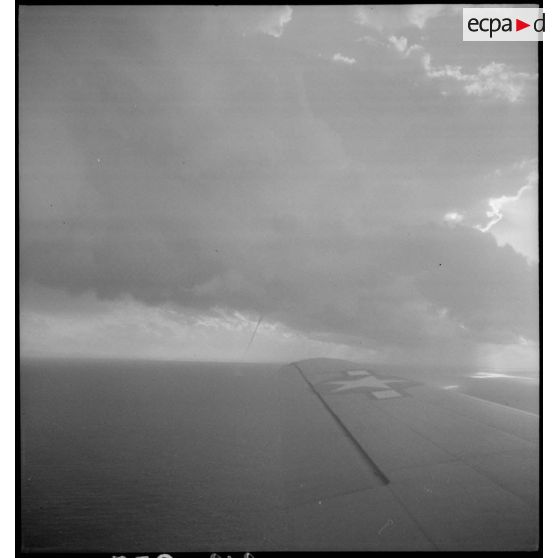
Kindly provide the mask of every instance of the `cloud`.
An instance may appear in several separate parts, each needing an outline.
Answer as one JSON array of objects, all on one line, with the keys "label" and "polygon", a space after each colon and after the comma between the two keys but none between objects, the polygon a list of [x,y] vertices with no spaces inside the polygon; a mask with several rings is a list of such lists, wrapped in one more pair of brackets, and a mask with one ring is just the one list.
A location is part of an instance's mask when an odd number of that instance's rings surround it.
[{"label": "cloud", "polygon": [[[534,264],[538,258],[538,244],[537,221],[538,202],[537,189],[537,159],[524,159],[506,168],[497,168],[485,176],[482,180],[486,183],[486,187],[493,190],[508,190],[516,188],[516,193],[512,195],[508,194],[490,197],[470,208],[467,218],[464,213],[454,211],[448,212],[443,216],[443,221],[447,226],[452,227],[459,225],[472,228],[493,237],[499,246],[503,247],[507,245],[526,258],[529,264]],[[478,223],[483,217],[488,218],[484,223]],[[487,203],[489,210],[485,209]]]},{"label": "cloud", "polygon": [[[538,258],[537,213],[537,205],[538,201],[537,194],[538,174],[536,170],[531,170],[527,176],[526,183],[520,187],[516,194],[489,198],[488,203],[490,209],[485,213],[489,220],[485,225],[476,225],[477,229],[484,233],[490,232],[501,246],[509,245],[522,254],[532,263],[536,262]],[[524,162],[517,165],[514,170],[526,167]]]},{"label": "cloud", "polygon": [[258,321],[237,311],[229,311],[218,308],[203,312],[190,312],[168,305],[151,306],[127,296],[114,300],[101,300],[89,291],[75,296],[60,290],[33,285],[22,289],[24,308],[21,315],[22,354],[35,357],[74,357],[129,358],[132,353],[135,359],[232,361],[245,360],[286,362],[303,358],[319,357],[373,359],[376,354],[373,350],[310,338],[305,334],[262,319],[252,343],[250,343]]},{"label": "cloud", "polygon": [[463,73],[461,66],[451,65],[434,66],[431,61],[431,54],[425,53],[422,57],[421,61],[427,77],[434,79],[446,79],[461,82],[464,90],[469,95],[498,99],[503,99],[513,103],[517,102],[522,98],[526,85],[538,77],[534,74],[523,72],[515,72],[505,64],[493,62],[479,67],[475,73]]},{"label": "cloud", "polygon": [[[294,11],[289,5],[283,6],[236,6],[232,9],[228,9],[223,6],[216,6],[204,9],[208,10],[212,10],[210,17],[213,22],[221,21],[222,27],[221,32],[226,34],[229,30],[233,30],[244,37],[263,34],[274,38],[278,38],[282,37],[286,27],[292,20]],[[202,28],[208,24],[200,20],[199,24]],[[189,14],[193,13],[191,8]]]},{"label": "cloud", "polygon": [[357,7],[354,13],[354,21],[361,25],[381,32],[412,27],[422,30],[431,19],[444,15],[457,15],[459,8],[454,6],[438,5],[412,5],[410,6],[389,6]]},{"label": "cloud", "polygon": [[349,65],[352,65],[356,63],[356,59],[342,55],[341,53],[335,53],[332,58],[333,61]]},{"label": "cloud", "polygon": [[416,51],[424,51],[423,47],[417,44],[415,44],[408,46],[408,41],[406,37],[403,36],[399,37],[392,35],[388,37],[388,43],[397,51],[405,57],[407,57],[412,53]]},{"label": "cloud", "polygon": [[[55,10],[46,29],[44,12],[22,27],[22,113],[20,121],[21,278],[24,287],[50,290],[21,303],[26,316],[25,342],[72,346],[76,340],[126,354],[210,354],[222,345],[224,358],[245,347],[261,315],[263,336],[293,355],[308,343],[324,352],[362,348],[378,356],[467,362],[476,343],[515,343],[519,337],[537,340],[536,271],[509,246],[498,246],[494,236],[465,226],[448,227],[439,217],[449,211],[470,216],[470,204],[502,190],[487,189],[476,177],[516,156],[530,140],[523,132],[535,127],[529,115],[517,120],[471,103],[465,108],[432,100],[429,91],[410,91],[404,76],[384,60],[371,60],[378,72],[351,72],[341,81],[328,60],[318,63],[299,46],[308,38],[303,32],[289,43],[258,37],[242,38],[237,21],[252,13],[251,30],[259,26],[260,13],[221,9],[218,23],[208,7],[173,13],[160,27],[144,16],[105,18],[92,7],[71,24]],[[318,51],[327,52],[332,39],[325,30]],[[54,291],[61,293],[54,307],[43,307]],[[296,340],[288,351],[282,333]],[[498,129],[498,142],[490,132]]]},{"label": "cloud", "polygon": [[406,37],[402,36],[400,37],[390,36],[388,39],[391,44],[395,47],[395,49],[401,53],[405,53],[407,49],[407,44],[408,42]]},{"label": "cloud", "polygon": [[455,13],[455,6],[436,5],[432,4],[432,5],[425,4],[423,5],[414,5],[409,7],[406,16],[410,23],[421,29],[425,28],[426,23],[431,19],[439,16],[443,13]]},{"label": "cloud", "polygon": [[[522,100],[528,85],[537,79],[537,74],[514,70],[507,64],[494,61],[478,66],[475,72],[465,72],[461,66],[449,64],[437,65],[432,64],[432,54],[419,44],[410,45],[407,36],[390,33],[390,31],[401,29],[413,25],[422,29],[429,19],[442,15],[455,15],[455,9],[439,5],[423,6],[418,5],[404,10],[388,9],[385,16],[374,19],[374,12],[363,8],[357,11],[359,23],[377,30],[379,36],[363,36],[358,41],[373,45],[388,44],[403,57],[408,57],[413,53],[420,53],[420,63],[427,77],[434,80],[443,80],[449,83],[457,81],[467,95],[491,99],[501,99],[514,103]],[[447,91],[443,90],[442,94],[447,95]]]},{"label": "cloud", "polygon": [[257,29],[261,32],[276,38],[281,37],[284,31],[285,26],[292,20],[293,10],[290,6],[284,6],[280,7],[272,7],[268,8],[268,12],[262,17],[262,21],[258,24]]},{"label": "cloud", "polygon": [[[116,300],[128,295],[149,305],[175,305],[190,315],[202,314],[216,308],[258,316],[321,341],[357,346],[362,344],[381,353],[397,347],[433,347],[441,343],[467,343],[476,340],[511,343],[520,336],[536,340],[536,274],[530,273],[523,258],[510,249],[499,248],[491,236],[466,228],[413,227],[361,238],[342,234],[331,221],[307,229],[303,213],[276,237],[271,224],[260,224],[239,242],[243,228],[231,222],[221,229],[222,236],[212,237],[198,226],[197,242],[193,244],[171,234],[175,223],[169,222],[163,227],[141,226],[149,235],[138,235],[137,227],[116,229],[106,238],[101,231],[90,229],[87,234],[74,234],[63,242],[47,228],[41,237],[27,238],[24,245],[23,276],[42,284],[65,288],[70,293],[93,291],[102,299]],[[152,239],[154,234],[167,240],[154,245]],[[214,253],[216,244],[222,255]]]},{"label": "cloud", "polygon": [[491,228],[502,220],[504,216],[503,210],[507,205],[518,201],[526,190],[530,189],[531,185],[525,185],[519,190],[515,196],[502,196],[498,198],[493,198],[489,199],[488,203],[491,209],[485,214],[491,219],[485,226],[477,225],[477,228],[482,232],[487,232],[491,230]]},{"label": "cloud", "polygon": [[464,217],[463,215],[457,212],[449,212],[445,214],[443,219],[445,223],[446,223],[451,226],[455,226],[463,221]]},{"label": "cloud", "polygon": [[538,79],[536,75],[523,72],[513,72],[507,65],[500,63],[493,62],[487,65],[479,67],[477,73],[470,76],[466,76],[466,80],[470,82],[465,87],[465,91],[469,94],[484,97],[502,98],[511,102],[515,102],[521,99],[527,82]]},{"label": "cloud", "polygon": [[[516,195],[512,196],[503,196],[496,198],[490,198],[488,202],[490,209],[485,215],[491,219],[485,226],[477,225],[476,228],[482,232],[486,232],[490,231],[492,227],[500,222],[504,216],[504,208],[510,204],[517,203],[526,191],[531,190],[538,184],[538,173],[533,169],[527,176],[527,183],[520,188]],[[524,168],[524,161],[515,168]],[[498,176],[501,176],[501,170],[497,169]]]}]

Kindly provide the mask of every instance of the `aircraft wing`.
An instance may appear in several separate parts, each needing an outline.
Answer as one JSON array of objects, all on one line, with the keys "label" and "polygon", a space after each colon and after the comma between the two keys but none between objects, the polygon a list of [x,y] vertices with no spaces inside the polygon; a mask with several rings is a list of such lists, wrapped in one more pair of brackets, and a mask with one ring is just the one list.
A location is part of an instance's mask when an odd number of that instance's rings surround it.
[{"label": "aircraft wing", "polygon": [[[283,379],[289,378],[290,388],[279,396],[283,415],[283,456],[297,455],[296,464],[285,457],[282,466],[285,498],[281,505],[288,510],[287,531],[283,535],[293,550],[533,550],[538,548],[539,436],[539,416],[530,413],[454,392],[438,389],[407,379],[381,374],[346,361],[327,359],[312,359],[290,364],[279,371]],[[302,407],[309,416],[303,425],[288,422]],[[301,394],[293,401],[295,391]],[[312,443],[307,441],[312,431]]]}]

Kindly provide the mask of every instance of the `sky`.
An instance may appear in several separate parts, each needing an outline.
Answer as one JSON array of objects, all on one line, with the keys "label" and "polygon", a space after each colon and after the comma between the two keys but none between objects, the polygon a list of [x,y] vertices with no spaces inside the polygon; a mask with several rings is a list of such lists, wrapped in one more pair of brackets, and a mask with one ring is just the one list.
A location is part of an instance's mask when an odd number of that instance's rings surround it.
[{"label": "sky", "polygon": [[538,365],[537,90],[537,42],[462,42],[461,6],[21,6],[19,18],[20,280],[21,355],[234,361],[287,361],[320,356],[393,363],[536,369]]}]

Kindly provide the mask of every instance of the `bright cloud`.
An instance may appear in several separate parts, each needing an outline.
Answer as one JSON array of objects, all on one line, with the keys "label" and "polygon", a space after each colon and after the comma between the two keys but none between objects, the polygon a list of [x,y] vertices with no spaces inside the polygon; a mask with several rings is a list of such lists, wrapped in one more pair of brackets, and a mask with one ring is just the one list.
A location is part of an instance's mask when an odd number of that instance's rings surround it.
[{"label": "bright cloud", "polygon": [[428,21],[436,17],[449,14],[453,15],[458,13],[459,8],[454,6],[438,5],[413,5],[409,6],[366,6],[358,7],[354,14],[354,20],[359,24],[378,31],[402,29],[403,28],[415,27],[422,30],[426,25]]},{"label": "bright cloud", "polygon": [[402,53],[406,51],[408,42],[406,37],[402,36],[401,37],[397,37],[392,35],[388,39],[389,42],[394,46],[396,50]]},{"label": "bright cloud", "polygon": [[465,87],[465,91],[469,94],[484,97],[493,97],[506,99],[511,102],[516,102],[522,97],[526,83],[537,78],[536,74],[530,74],[523,72],[514,72],[504,64],[493,62],[487,65],[479,67],[477,74],[466,75],[466,80],[470,82]]},{"label": "bright cloud", "polygon": [[[529,264],[535,263],[538,259],[537,209],[538,204],[537,185],[537,161],[533,159],[525,159],[506,168],[497,168],[480,179],[489,188],[498,190],[516,188],[516,193],[489,197],[482,205],[482,215],[489,219],[484,223],[478,223],[481,213],[481,207],[478,203],[470,209],[469,216],[465,219],[465,214],[457,211],[446,212],[443,218],[444,224],[452,228],[459,224],[472,228],[495,238],[497,245],[501,247],[508,246],[526,258]],[[488,204],[489,210],[484,210],[484,204]]]},{"label": "bright cloud", "polygon": [[[476,228],[482,232],[486,233],[490,232],[496,239],[500,246],[510,245],[518,252],[524,255],[530,263],[536,262],[538,258],[537,213],[537,172],[533,169],[528,175],[525,184],[512,196],[506,195],[489,199],[488,204],[490,208],[485,215],[490,219],[486,225],[477,225]],[[515,166],[519,169],[521,164]]]},{"label": "bright cloud", "polygon": [[449,225],[453,225],[453,226],[462,222],[464,218],[465,217],[461,214],[457,212],[449,212],[444,215],[444,222],[445,222]]},{"label": "bright cloud", "polygon": [[263,33],[278,38],[282,36],[285,26],[292,20],[293,10],[290,6],[283,6],[281,7],[276,7],[272,8],[269,14],[262,20],[258,26],[258,30]]},{"label": "bright cloud", "polygon": [[445,12],[455,11],[455,6],[435,5],[419,5],[421,4],[409,7],[406,15],[409,22],[420,29],[423,29],[429,20],[438,16]]},{"label": "bright cloud", "polygon": [[488,202],[491,209],[485,213],[491,219],[485,226],[477,225],[476,228],[482,232],[488,232],[491,228],[502,220],[504,216],[504,208],[510,204],[518,201],[526,191],[532,189],[537,178],[536,172],[529,175],[527,184],[521,187],[515,196],[503,196],[496,198],[490,198]]},{"label": "bright cloud", "polygon": [[[377,17],[374,10],[358,9],[357,16],[358,22],[377,31],[377,36],[366,35],[357,40],[373,46],[380,45],[389,45],[403,57],[409,57],[413,52],[420,53],[420,63],[426,76],[431,79],[459,83],[463,91],[468,95],[484,98],[505,100],[514,103],[523,99],[528,85],[537,79],[537,74],[513,70],[509,64],[494,61],[477,67],[476,71],[470,72],[464,71],[462,66],[451,64],[435,65],[432,60],[432,54],[419,44],[410,44],[407,36],[390,33],[391,30],[401,29],[413,25],[422,29],[429,19],[442,15],[452,15],[456,12],[453,8],[437,5],[413,6],[406,10],[395,10],[379,11],[384,17]],[[447,90],[442,90],[443,95],[448,95]]]},{"label": "bright cloud", "polygon": [[412,52],[419,51],[424,51],[423,47],[417,44],[413,44],[408,47],[408,41],[406,37],[403,36],[399,37],[392,35],[388,37],[388,43],[397,51],[405,57],[408,57]]},{"label": "bright cloud", "polygon": [[523,72],[515,72],[505,64],[493,62],[479,67],[475,73],[463,73],[461,66],[451,65],[434,66],[431,61],[431,55],[427,53],[422,56],[421,62],[427,76],[432,79],[446,79],[461,82],[466,93],[470,95],[507,100],[513,103],[521,99],[527,83],[536,79],[536,74],[530,74]]},{"label": "bright cloud", "polygon": [[356,59],[342,55],[341,53],[335,53],[332,58],[333,61],[349,65],[352,65],[356,63]]},{"label": "bright cloud", "polygon": [[289,6],[237,6],[236,9],[228,11],[216,9],[216,14],[218,13],[227,28],[232,28],[245,37],[250,35],[261,34],[276,38],[280,38],[283,34],[286,26],[292,20],[293,14],[293,9]]}]

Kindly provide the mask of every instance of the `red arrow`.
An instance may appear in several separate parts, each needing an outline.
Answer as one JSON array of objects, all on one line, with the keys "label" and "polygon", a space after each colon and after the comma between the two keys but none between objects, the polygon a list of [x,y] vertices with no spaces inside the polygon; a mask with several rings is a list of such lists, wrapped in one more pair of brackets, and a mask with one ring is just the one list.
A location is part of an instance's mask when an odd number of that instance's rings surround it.
[{"label": "red arrow", "polygon": [[528,27],[531,25],[521,20],[516,18],[516,31],[519,31]]}]

